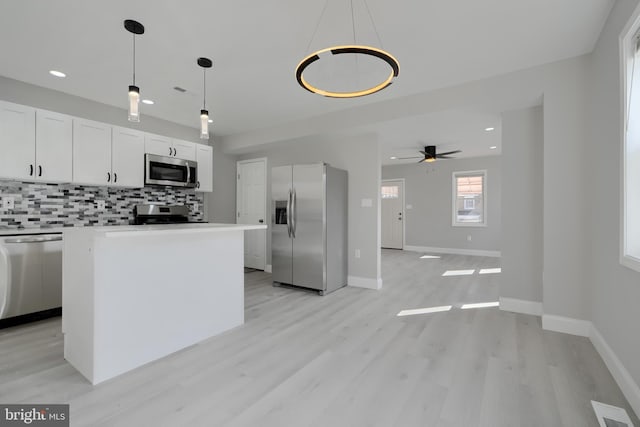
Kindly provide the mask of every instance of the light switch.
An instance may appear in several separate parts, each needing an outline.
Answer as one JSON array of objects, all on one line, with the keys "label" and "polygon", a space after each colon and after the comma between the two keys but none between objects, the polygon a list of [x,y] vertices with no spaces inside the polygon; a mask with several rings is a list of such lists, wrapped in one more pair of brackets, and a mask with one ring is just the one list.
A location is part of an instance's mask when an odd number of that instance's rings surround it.
[{"label": "light switch", "polygon": [[373,205],[373,203],[372,199],[362,199],[361,202],[361,206],[364,207],[372,207]]}]

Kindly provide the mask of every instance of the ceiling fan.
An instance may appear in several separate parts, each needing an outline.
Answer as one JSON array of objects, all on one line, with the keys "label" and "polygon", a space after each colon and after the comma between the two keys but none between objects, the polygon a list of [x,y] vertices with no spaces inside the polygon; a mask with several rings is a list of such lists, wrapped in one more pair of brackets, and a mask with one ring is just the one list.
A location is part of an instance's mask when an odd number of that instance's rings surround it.
[{"label": "ceiling fan", "polygon": [[433,162],[437,159],[451,159],[454,157],[450,157],[450,155],[462,152],[461,150],[457,150],[441,153],[437,153],[436,146],[432,145],[430,146],[425,146],[423,150],[418,151],[425,157],[416,157],[418,156],[410,157],[400,157],[396,159],[400,160],[420,158],[422,159],[417,163],[429,162]]}]

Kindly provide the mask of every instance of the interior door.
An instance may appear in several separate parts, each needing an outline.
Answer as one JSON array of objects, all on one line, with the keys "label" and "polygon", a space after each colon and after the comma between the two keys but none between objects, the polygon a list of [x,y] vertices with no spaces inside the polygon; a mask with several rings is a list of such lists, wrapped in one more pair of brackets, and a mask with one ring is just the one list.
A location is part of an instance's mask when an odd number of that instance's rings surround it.
[{"label": "interior door", "polygon": [[271,175],[271,194],[272,198],[271,215],[271,248],[272,278],[274,282],[289,284],[293,284],[292,261],[292,239],[290,235],[290,198],[292,186],[292,166],[281,166],[272,168]]},{"label": "interior door", "polygon": [[[242,224],[248,224],[261,225],[266,224],[266,159],[257,159],[238,162],[237,209],[238,215],[237,223]],[[266,265],[266,230],[253,230],[244,232],[244,251],[245,267],[264,270]]]},{"label": "interior door", "polygon": [[381,203],[382,215],[381,219],[382,227],[382,248],[403,249],[404,209],[403,211],[404,199],[404,183],[400,180],[388,180],[381,183]]},{"label": "interior door", "polygon": [[293,170],[293,201],[292,205],[293,255],[293,284],[313,289],[324,290],[324,249],[325,245],[324,236],[324,208],[325,204],[324,195],[324,164],[312,164],[310,165],[294,165]]}]

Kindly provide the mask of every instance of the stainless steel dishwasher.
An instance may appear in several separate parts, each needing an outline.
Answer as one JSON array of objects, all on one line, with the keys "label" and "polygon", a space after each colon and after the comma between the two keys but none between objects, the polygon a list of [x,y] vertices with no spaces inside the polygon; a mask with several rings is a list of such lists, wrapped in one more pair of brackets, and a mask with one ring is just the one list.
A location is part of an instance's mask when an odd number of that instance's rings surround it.
[{"label": "stainless steel dishwasher", "polygon": [[62,234],[30,234],[6,236],[0,236],[0,320],[61,307],[62,303]]}]

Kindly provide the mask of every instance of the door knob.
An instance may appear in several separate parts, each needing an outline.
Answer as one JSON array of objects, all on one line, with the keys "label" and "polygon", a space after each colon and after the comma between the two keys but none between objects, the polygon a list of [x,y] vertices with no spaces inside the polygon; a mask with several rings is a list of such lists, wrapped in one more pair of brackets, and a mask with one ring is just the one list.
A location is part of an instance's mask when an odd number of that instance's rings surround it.
[{"label": "door knob", "polygon": [[259,219],[259,223],[263,223],[265,221],[263,219]]}]

